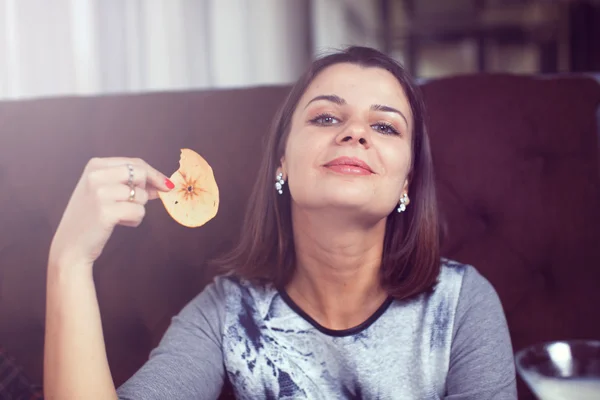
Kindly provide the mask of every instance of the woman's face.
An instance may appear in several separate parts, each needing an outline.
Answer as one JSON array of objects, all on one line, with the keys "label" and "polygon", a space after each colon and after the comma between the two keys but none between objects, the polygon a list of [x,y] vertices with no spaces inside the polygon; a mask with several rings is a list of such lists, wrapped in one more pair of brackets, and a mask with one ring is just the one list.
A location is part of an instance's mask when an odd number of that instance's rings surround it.
[{"label": "woman's face", "polygon": [[373,217],[384,218],[397,206],[401,196],[408,188],[408,175],[411,163],[411,146],[413,122],[409,103],[400,84],[390,72],[379,68],[367,68],[347,63],[329,66],[315,78],[301,98],[292,117],[291,129],[281,166],[294,206],[309,209],[316,209],[328,207],[344,208]]}]

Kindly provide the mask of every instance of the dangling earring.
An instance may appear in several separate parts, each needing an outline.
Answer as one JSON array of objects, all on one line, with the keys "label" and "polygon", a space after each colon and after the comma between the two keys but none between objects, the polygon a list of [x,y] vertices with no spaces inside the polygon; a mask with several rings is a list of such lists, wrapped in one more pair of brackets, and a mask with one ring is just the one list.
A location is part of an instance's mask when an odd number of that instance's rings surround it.
[{"label": "dangling earring", "polygon": [[281,195],[283,194],[283,190],[282,189],[285,182],[283,179],[283,173],[280,172],[277,176],[276,179],[275,187],[278,193]]},{"label": "dangling earring", "polygon": [[405,193],[404,193],[401,198],[399,203],[399,207],[397,208],[397,212],[400,213],[404,212],[405,211],[409,201],[408,195]]}]

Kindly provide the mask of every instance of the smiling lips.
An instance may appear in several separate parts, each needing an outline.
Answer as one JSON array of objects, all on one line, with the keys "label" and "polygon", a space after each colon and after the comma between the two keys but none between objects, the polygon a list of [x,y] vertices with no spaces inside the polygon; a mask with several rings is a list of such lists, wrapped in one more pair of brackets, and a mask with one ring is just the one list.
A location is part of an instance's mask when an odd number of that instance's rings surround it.
[{"label": "smiling lips", "polygon": [[339,157],[325,164],[324,167],[328,169],[341,174],[350,175],[370,175],[374,173],[370,167],[367,163],[357,158],[353,157]]}]

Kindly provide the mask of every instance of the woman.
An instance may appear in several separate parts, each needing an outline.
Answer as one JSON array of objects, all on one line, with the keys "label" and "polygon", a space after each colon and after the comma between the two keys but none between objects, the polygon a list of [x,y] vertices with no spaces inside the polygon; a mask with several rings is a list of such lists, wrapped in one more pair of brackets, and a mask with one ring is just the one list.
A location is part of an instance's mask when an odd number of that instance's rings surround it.
[{"label": "woman", "polygon": [[[92,276],[92,266],[116,225],[137,226],[144,216],[144,203],[174,186],[165,176],[142,161],[122,158],[94,159],[88,164],[71,198],[51,246],[48,271],[45,377],[46,396],[51,399],[216,399],[227,380],[238,398],[342,399],[516,399],[515,374],[508,329],[499,299],[490,284],[471,267],[440,258],[438,222],[432,165],[420,93],[399,64],[373,49],[355,47],[316,60],[294,87],[276,119],[249,207],[241,243],[224,261],[230,272],[218,277],[177,315],[147,363],[116,392],[111,379]],[[128,182],[136,187],[132,194]]]}]

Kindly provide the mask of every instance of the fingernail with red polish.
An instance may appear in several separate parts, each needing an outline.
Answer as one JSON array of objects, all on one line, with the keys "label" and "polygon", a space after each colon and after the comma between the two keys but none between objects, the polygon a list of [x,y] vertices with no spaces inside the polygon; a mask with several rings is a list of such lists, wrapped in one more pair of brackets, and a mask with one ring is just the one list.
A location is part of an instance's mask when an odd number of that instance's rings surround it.
[{"label": "fingernail with red polish", "polygon": [[175,186],[173,182],[170,179],[166,178],[165,181],[165,185],[166,185],[168,189],[172,190]]}]

